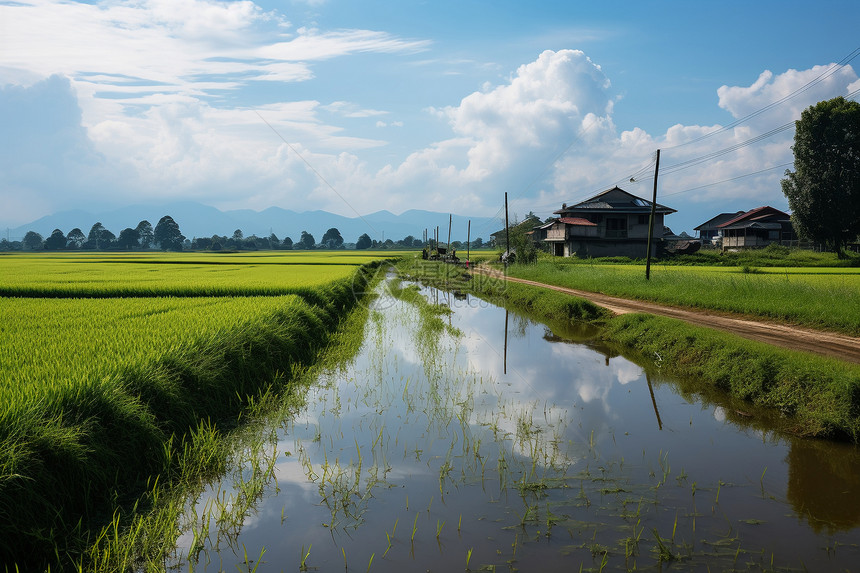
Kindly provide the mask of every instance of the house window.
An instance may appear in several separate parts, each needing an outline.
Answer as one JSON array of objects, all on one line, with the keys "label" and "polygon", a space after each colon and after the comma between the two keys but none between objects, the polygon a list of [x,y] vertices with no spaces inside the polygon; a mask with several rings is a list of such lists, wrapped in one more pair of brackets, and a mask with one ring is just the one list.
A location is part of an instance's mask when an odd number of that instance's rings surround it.
[{"label": "house window", "polygon": [[606,238],[627,238],[627,222],[626,218],[607,217],[606,222]]},{"label": "house window", "polygon": [[648,224],[648,220],[649,216],[648,215],[640,214],[639,216],[638,214],[637,224],[639,225],[643,225]]}]

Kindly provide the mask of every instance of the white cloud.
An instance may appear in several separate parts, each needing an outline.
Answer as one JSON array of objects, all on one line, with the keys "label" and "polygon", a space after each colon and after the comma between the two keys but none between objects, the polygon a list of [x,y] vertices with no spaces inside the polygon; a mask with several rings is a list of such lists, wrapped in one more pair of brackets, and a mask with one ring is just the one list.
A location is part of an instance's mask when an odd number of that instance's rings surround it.
[{"label": "white cloud", "polygon": [[847,86],[858,77],[851,66],[840,67],[835,64],[814,66],[810,69],[801,71],[790,69],[776,76],[769,70],[762,72],[756,81],[749,86],[722,86],[717,91],[720,107],[726,109],[736,118],[744,117],[775,102],[790,96],[798,90],[803,89],[803,93],[789,99],[783,104],[776,107],[767,114],[767,125],[799,119],[800,113],[811,104],[840,95],[847,95]]},{"label": "white cloud", "polygon": [[[380,130],[404,125],[375,101],[344,101],[354,96],[292,95],[289,85],[310,80],[320,71],[319,62],[371,53],[414,54],[431,46],[428,41],[403,39],[382,31],[296,28],[281,14],[264,10],[254,3],[207,0],[105,0],[94,5],[42,0],[25,0],[0,6],[4,32],[0,39],[0,84],[32,89],[52,74],[69,81],[54,95],[75,108],[61,107],[66,136],[34,132],[54,154],[41,157],[42,175],[26,178],[26,159],[4,175],[8,185],[2,193],[30,194],[32,205],[53,211],[89,200],[124,200],[117,190],[126,190],[128,203],[146,194],[163,198],[181,196],[221,207],[324,209],[354,216],[341,197],[360,212],[422,208],[465,213],[494,214],[508,190],[514,212],[547,214],[564,202],[583,198],[617,183],[643,197],[651,192],[649,164],[656,148],[662,148],[660,191],[666,204],[682,211],[666,220],[676,231],[692,229],[693,224],[675,228],[683,212],[750,208],[783,200],[779,186],[782,168],[732,183],[672,194],[792,161],[790,130],[698,166],[672,173],[670,167],[744,141],[794,119],[811,103],[858,89],[860,82],[851,66],[843,67],[791,100],[739,126],[690,144],[702,136],[722,129],[720,125],[673,125],[663,133],[649,133],[637,127],[619,133],[613,120],[614,107],[625,104],[610,93],[611,83],[603,69],[579,50],[545,51],[497,84],[485,83],[496,72],[485,69],[472,85],[484,85],[452,106],[431,108],[425,119],[435,123],[437,141],[412,141],[412,151],[397,157],[379,134],[415,137],[413,130]],[[828,71],[829,65],[762,75],[746,86],[722,86],[717,92],[719,106],[738,119],[788,95]],[[38,117],[18,99],[7,115],[20,128],[25,118]],[[76,195],[56,193],[56,182],[43,173],[59,174]],[[244,91],[255,91],[255,108],[238,103]],[[15,208],[20,224],[35,211]],[[403,68],[417,69],[420,62],[408,61]]]}]

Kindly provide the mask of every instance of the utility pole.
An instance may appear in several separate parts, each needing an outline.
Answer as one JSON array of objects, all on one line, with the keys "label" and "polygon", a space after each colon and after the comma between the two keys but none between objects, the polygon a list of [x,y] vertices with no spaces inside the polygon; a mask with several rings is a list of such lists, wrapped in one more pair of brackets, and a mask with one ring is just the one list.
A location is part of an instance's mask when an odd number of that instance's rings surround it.
[{"label": "utility pole", "polygon": [[468,220],[467,229],[467,257],[466,262],[468,267],[469,262],[470,258],[470,220]]},{"label": "utility pole", "polygon": [[449,258],[451,254],[450,249],[451,234],[452,218],[452,214],[449,214],[449,223],[448,236],[446,248],[447,248],[447,255]]},{"label": "utility pole", "polygon": [[657,149],[654,181],[652,202],[648,230],[646,264],[646,280],[650,280],[650,270],[652,238],[656,207],[657,184],[660,156],[660,149]]},{"label": "utility pole", "polygon": [[[508,194],[509,193],[505,192],[505,219],[506,241],[506,259],[509,258],[510,253],[509,230],[508,205]],[[505,265],[507,267],[507,261]]]}]

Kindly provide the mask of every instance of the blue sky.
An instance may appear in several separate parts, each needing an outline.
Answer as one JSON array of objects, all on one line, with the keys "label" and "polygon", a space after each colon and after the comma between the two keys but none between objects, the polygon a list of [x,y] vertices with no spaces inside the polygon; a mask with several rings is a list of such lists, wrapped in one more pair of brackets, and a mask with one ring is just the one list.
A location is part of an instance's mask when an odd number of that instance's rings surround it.
[{"label": "blue sky", "polygon": [[[856,57],[845,65],[834,66],[860,47],[860,3],[847,1],[797,2],[665,2],[361,1],[317,0],[223,2],[208,0],[63,1],[21,0],[0,4],[0,227],[16,226],[71,207],[97,211],[133,204],[193,200],[223,209],[280,207],[298,210],[324,209],[348,216],[386,209],[396,213],[415,208],[486,217],[497,214],[507,191],[519,217],[532,210],[544,218],[564,202],[578,201],[617,184],[636,195],[651,196],[654,150],[662,149],[658,201],[679,211],[666,219],[675,232],[688,231],[718,213],[768,205],[787,209],[778,181],[791,161],[792,129],[680,170],[680,163],[710,156],[792,122],[809,104],[860,90]],[[736,125],[732,123],[811,84],[781,104]]]}]

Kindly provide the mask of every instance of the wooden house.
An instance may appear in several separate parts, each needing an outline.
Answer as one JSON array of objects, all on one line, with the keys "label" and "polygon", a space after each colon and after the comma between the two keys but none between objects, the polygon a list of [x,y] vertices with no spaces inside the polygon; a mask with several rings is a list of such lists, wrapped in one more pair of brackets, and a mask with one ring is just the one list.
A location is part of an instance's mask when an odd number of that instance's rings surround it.
[{"label": "wooden house", "polygon": [[745,213],[744,210],[732,213],[722,213],[714,217],[694,228],[703,242],[712,243],[722,238],[721,230],[718,226]]},{"label": "wooden house", "polygon": [[[550,244],[551,253],[559,256],[595,257],[624,256],[632,258],[644,258],[647,253],[648,231],[652,202],[631,194],[618,187],[615,187],[574,205],[563,204],[561,209],[553,212],[559,216],[559,220],[546,225],[546,242]],[[677,211],[657,203],[655,207],[655,218],[652,234],[652,257],[657,254],[664,231],[664,216]]]},{"label": "wooden house", "polygon": [[722,248],[753,248],[764,247],[773,243],[784,243],[789,244],[797,239],[788,214],[769,206],[764,206],[742,213],[722,223],[717,226],[722,236]]}]

